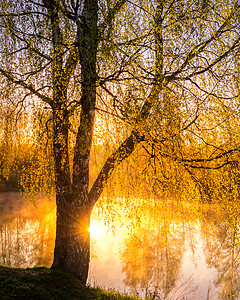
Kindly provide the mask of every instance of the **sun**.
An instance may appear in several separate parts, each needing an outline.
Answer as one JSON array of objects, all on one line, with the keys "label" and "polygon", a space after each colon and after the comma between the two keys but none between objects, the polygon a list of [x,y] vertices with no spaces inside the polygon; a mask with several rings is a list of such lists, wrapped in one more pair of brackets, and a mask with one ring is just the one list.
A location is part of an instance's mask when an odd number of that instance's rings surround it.
[{"label": "sun", "polygon": [[91,220],[91,223],[89,229],[88,229],[90,233],[90,237],[91,236],[95,238],[98,238],[102,236],[105,232],[104,227],[103,229],[104,225],[102,223],[97,221]]}]

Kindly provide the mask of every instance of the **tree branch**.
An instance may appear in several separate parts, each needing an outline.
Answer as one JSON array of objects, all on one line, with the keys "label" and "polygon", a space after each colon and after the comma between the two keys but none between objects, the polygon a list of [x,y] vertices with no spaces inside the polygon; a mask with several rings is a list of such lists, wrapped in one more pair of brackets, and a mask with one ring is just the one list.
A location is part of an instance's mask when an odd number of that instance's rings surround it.
[{"label": "tree branch", "polygon": [[32,11],[27,11],[29,12],[17,13],[12,13],[0,14],[0,17],[16,17],[25,16],[33,14],[43,15],[43,16],[47,17],[47,14],[46,14],[42,12]]},{"label": "tree branch", "polygon": [[[138,132],[136,130],[132,130],[130,135],[117,149],[107,160],[94,183],[88,195],[92,207],[96,202],[103,191],[104,185],[109,178],[113,171],[120,163],[131,155],[135,149],[138,143],[144,140],[143,136]],[[139,122],[143,121],[147,119],[151,111],[153,104],[158,97],[159,93],[162,88],[162,83],[164,79],[162,74],[163,62],[163,56],[162,48],[163,44],[162,33],[162,20],[163,4],[163,0],[159,0],[157,6],[157,10],[156,15],[154,19],[155,23],[154,33],[156,50],[155,53],[155,72],[153,85],[151,91],[149,95],[146,99],[142,107],[141,111],[139,115]],[[114,5],[113,12],[109,14],[109,21],[115,15],[120,8],[126,1],[124,0],[119,0],[115,6]],[[102,25],[105,29],[105,25],[110,23],[105,21]]]},{"label": "tree branch", "polygon": [[[187,76],[182,78],[176,77],[173,79],[179,79],[184,80],[189,79],[194,76],[199,75],[209,70],[210,69],[223,59],[237,47],[239,46],[239,44],[240,38],[237,38],[234,42],[232,46],[225,52],[221,55],[205,68],[199,71],[194,72],[191,74]],[[172,75],[171,76],[172,78]]]},{"label": "tree branch", "polygon": [[33,52],[34,53],[47,60],[51,61],[53,59],[50,56],[46,54],[41,52],[40,50],[35,48],[36,47],[32,47],[28,39],[27,41],[25,38],[21,37],[16,33],[16,29],[15,28],[15,32],[13,27],[9,26],[9,28],[14,37],[15,37],[21,41],[25,43],[26,43],[26,47],[25,47],[20,50],[28,49],[28,50]]},{"label": "tree branch", "polygon": [[72,48],[68,57],[63,71],[63,72],[68,83],[73,74],[76,68],[79,57],[78,52],[78,48],[76,43],[75,43]]},{"label": "tree branch", "polygon": [[239,5],[236,4],[228,17],[225,21],[209,39],[192,48],[192,49],[188,54],[185,60],[179,68],[169,76],[166,76],[166,78],[170,81],[175,79],[177,75],[181,73],[190,61],[196,57],[202,52],[203,52],[210,43],[218,38],[223,32],[226,27],[229,23],[229,22],[232,17],[236,12],[239,9],[240,5],[238,4]]},{"label": "tree branch", "polygon": [[105,185],[105,184],[111,175],[114,169],[124,160],[131,155],[134,150],[135,150],[136,146],[140,140],[134,135],[137,133],[132,132],[130,136],[124,141],[112,155],[108,158],[99,174],[92,187],[88,195],[89,200],[92,206],[95,204],[102,192]]},{"label": "tree branch", "polygon": [[0,69],[0,73],[11,82],[15,84],[19,85],[30,91],[33,94],[37,96],[46,103],[52,106],[52,100],[51,98],[44,95],[38,92],[39,91],[35,89],[32,84],[28,84],[24,81],[23,80],[15,79],[10,73],[6,71],[1,68]]},{"label": "tree branch", "polygon": [[114,5],[112,9],[110,9],[107,15],[104,20],[98,27],[98,38],[100,41],[103,37],[104,31],[112,22],[116,15],[122,7],[127,1],[128,0],[118,0],[115,5]]}]

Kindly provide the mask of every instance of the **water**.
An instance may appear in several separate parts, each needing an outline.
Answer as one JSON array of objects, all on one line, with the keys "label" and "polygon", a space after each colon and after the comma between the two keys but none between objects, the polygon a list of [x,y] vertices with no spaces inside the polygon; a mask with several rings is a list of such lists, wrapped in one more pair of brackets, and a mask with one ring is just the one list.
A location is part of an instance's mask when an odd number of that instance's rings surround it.
[{"label": "water", "polygon": [[[153,208],[141,208],[141,213],[133,214],[124,214],[122,207],[115,204],[114,211],[121,218],[106,218],[110,208],[100,215],[98,207],[94,209],[91,221],[91,258],[88,282],[92,285],[138,295],[143,298],[151,296],[156,299],[211,299],[240,299],[240,237],[238,224],[209,213],[203,217],[198,216],[189,218],[172,210],[161,209],[156,212]],[[0,265],[16,267],[33,267],[37,265],[45,265],[50,266],[52,262],[55,236],[55,204],[53,200],[39,199],[36,205],[31,203],[26,204],[20,195],[16,193],[5,193],[0,195]]]}]

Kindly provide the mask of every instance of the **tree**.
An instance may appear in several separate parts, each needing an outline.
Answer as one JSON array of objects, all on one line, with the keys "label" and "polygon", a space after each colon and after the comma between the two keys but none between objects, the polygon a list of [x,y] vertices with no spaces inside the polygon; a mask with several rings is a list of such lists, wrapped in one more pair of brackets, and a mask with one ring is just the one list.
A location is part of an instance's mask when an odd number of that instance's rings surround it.
[{"label": "tree", "polygon": [[[191,2],[177,1],[132,1],[123,0],[111,1],[89,0],[80,1],[60,0],[32,0],[24,1],[6,0],[1,3],[1,37],[2,41],[0,71],[8,86],[12,85],[22,93],[21,101],[33,101],[36,107],[44,107],[51,112],[52,131],[57,211],[57,224],[53,268],[64,269],[74,274],[85,284],[87,279],[89,260],[89,226],[91,213],[113,171],[127,158],[132,154],[139,144],[145,144],[145,150],[152,159],[155,155],[148,150],[154,144],[157,153],[190,168],[205,162],[209,162],[209,158],[204,158],[182,157],[181,135],[192,134],[186,131],[199,119],[199,111],[203,112],[204,100],[199,104],[198,99],[201,95],[210,95],[215,98],[213,83],[210,79],[212,91],[203,87],[202,83],[204,74],[214,77],[215,70],[219,65],[219,73],[239,43],[239,35],[233,29],[236,13],[239,8],[238,2],[222,1],[227,9],[223,11],[214,6],[214,1]],[[105,111],[127,123],[128,135],[106,160],[93,185],[89,187],[89,162],[93,136],[94,118],[98,110]],[[78,124],[74,142],[74,153],[72,163],[70,157],[70,132],[72,128],[71,119],[73,114],[77,115]],[[228,154],[227,149],[220,149],[218,153],[212,152],[211,161]],[[105,97],[103,102],[97,95],[101,88]],[[191,96],[193,86],[198,92]],[[230,36],[226,38],[228,32],[232,32]]]}]

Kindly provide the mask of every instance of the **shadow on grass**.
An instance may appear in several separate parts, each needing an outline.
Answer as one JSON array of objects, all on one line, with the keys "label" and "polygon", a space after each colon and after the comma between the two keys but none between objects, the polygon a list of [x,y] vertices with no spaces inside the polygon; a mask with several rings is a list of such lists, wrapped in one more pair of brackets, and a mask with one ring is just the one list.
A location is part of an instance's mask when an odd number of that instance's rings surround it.
[{"label": "shadow on grass", "polygon": [[66,299],[71,300],[77,299],[86,300],[110,299],[111,300],[133,300],[138,298],[111,292],[105,291],[99,288],[85,287],[74,277],[70,274],[61,272],[43,267],[39,267],[31,269],[8,268],[0,266],[0,300],[15,299],[20,300],[35,299],[57,299],[62,300]]}]

